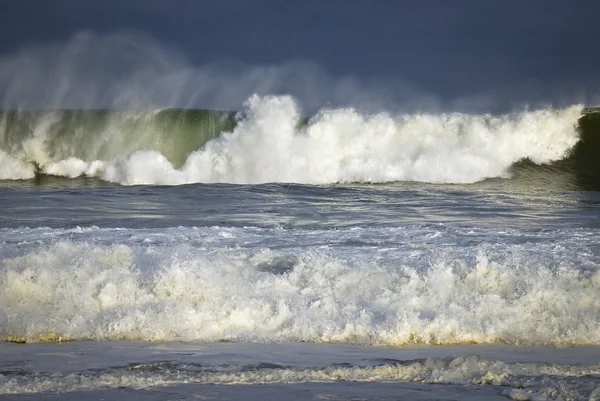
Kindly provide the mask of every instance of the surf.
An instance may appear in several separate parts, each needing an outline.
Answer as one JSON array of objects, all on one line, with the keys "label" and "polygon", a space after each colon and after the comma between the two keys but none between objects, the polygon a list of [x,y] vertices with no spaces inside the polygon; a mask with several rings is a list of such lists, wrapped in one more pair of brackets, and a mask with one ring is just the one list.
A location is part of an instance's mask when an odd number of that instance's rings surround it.
[{"label": "surf", "polygon": [[277,182],[308,184],[414,182],[457,184],[475,183],[494,178],[510,178],[541,174],[566,174],[590,178],[600,175],[599,166],[592,156],[597,145],[598,115],[595,110],[576,105],[560,109],[527,110],[505,114],[427,113],[397,114],[383,112],[367,114],[352,108],[326,108],[307,118],[297,100],[290,96],[254,96],[250,97],[241,112],[188,109],[127,110],[59,110],[37,111],[4,110],[0,112],[0,180],[30,180],[42,176],[69,177],[92,177],[123,185],[177,185],[195,183],[255,184]]},{"label": "surf", "polygon": [[598,242],[594,229],[528,230],[481,229],[415,225],[381,229],[353,227],[325,230],[200,227],[160,229],[110,229],[94,227],[65,230],[41,228],[4,231],[3,257],[0,264],[0,341],[29,342],[79,340],[99,340],[279,342],[317,342],[380,345],[501,343],[560,346],[600,344],[598,319],[600,275],[597,269],[599,255],[589,250]]}]

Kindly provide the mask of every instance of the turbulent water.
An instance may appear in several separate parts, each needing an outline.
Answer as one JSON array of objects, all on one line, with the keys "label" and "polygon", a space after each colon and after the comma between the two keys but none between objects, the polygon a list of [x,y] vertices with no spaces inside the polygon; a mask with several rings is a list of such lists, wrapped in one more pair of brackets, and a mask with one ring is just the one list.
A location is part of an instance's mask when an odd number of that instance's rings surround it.
[{"label": "turbulent water", "polygon": [[[598,113],[578,105],[562,109],[527,110],[503,115],[362,113],[352,109],[325,109],[307,119],[290,96],[254,96],[240,113],[173,109],[146,111],[98,110],[2,111],[0,120],[0,338],[5,341],[35,343],[74,340],[65,348],[69,356],[91,353],[99,359],[65,368],[45,367],[43,359],[57,344],[2,345],[5,366],[0,373],[0,394],[64,392],[118,388],[142,389],[191,383],[238,385],[331,382],[417,382],[489,387],[491,393],[521,399],[597,399],[600,389],[597,357],[600,344],[600,218]],[[110,354],[131,341],[142,341],[128,358]],[[259,344],[278,345],[277,358],[253,349]],[[194,350],[184,360],[176,349],[179,341],[189,342]],[[216,350],[212,361],[197,349],[209,344]],[[146,342],[153,341],[166,347],[159,353]],[[327,348],[311,348],[324,343],[338,343]]]},{"label": "turbulent water", "polygon": [[200,110],[112,111],[107,110],[5,111],[0,114],[0,179],[31,179],[37,174],[70,177],[86,176],[126,185],[145,184],[227,183],[250,184],[277,182],[316,184],[413,181],[433,183],[472,183],[495,177],[509,177],[514,164],[525,159],[537,165],[547,165],[569,157],[581,136],[577,129],[582,107],[528,111],[504,115],[439,114],[393,115],[386,113],[363,115],[352,109],[323,110],[308,120],[302,116],[293,98],[285,96],[273,97],[255,97],[248,100],[245,110],[238,114]]}]

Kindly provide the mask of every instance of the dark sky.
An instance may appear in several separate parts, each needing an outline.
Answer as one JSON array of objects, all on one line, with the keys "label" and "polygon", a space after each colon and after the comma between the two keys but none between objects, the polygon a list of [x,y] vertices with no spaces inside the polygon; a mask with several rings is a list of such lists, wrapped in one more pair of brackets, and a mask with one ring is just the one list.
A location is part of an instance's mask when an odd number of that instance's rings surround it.
[{"label": "dark sky", "polygon": [[462,97],[505,96],[512,92],[519,100],[548,101],[576,98],[588,102],[596,100],[600,91],[600,2],[591,0],[570,1],[540,0],[368,0],[119,0],[4,0],[0,17],[0,53],[8,60],[21,49],[33,46],[41,47],[50,42],[67,43],[80,31],[91,31],[100,37],[117,32],[132,31],[146,34],[162,46],[187,58],[186,64],[195,67],[238,62],[248,66],[280,66],[298,59],[322,69],[321,74],[328,77],[353,77],[356,87],[385,86],[385,82],[400,82],[448,102]]}]

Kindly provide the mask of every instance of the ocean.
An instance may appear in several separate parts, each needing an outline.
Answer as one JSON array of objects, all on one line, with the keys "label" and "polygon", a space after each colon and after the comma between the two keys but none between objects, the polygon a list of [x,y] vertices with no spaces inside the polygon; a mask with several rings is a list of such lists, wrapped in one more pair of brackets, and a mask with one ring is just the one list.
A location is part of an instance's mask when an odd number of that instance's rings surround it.
[{"label": "ocean", "polygon": [[314,400],[600,400],[600,112],[580,105],[496,114],[363,112],[350,108],[326,109],[304,117],[292,96],[252,96],[241,112],[173,109],[153,110],[2,110],[0,118],[0,400],[170,400],[199,399]]}]

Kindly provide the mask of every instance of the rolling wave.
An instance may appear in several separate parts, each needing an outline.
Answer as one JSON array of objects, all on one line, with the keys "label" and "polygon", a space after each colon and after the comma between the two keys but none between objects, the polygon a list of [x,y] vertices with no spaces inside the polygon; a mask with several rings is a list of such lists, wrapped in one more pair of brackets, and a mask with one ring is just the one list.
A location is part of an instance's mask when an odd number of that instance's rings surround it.
[{"label": "rolling wave", "polygon": [[390,382],[399,381],[435,384],[450,384],[483,386],[487,385],[504,387],[501,394],[515,400],[564,399],[597,399],[599,365],[577,365],[526,363],[509,364],[499,360],[481,358],[475,354],[466,357],[450,358],[431,358],[418,360],[394,361],[373,366],[364,366],[345,364],[336,364],[320,367],[286,366],[268,363],[261,363],[249,365],[204,365],[171,361],[151,363],[138,363],[116,367],[73,372],[69,374],[22,371],[5,373],[0,379],[0,395],[32,394],[44,392],[68,392],[118,388],[143,389],[160,386],[184,384],[239,385],[249,386],[271,384],[353,382]]},{"label": "rolling wave", "polygon": [[594,181],[600,176],[600,164],[594,158],[598,143],[599,112],[576,105],[567,108],[526,111],[504,115],[432,114],[392,115],[388,113],[365,115],[353,109],[324,109],[308,120],[303,117],[295,99],[289,96],[253,96],[246,103],[245,109],[238,114],[217,111],[172,109],[145,111],[87,110],[23,111],[0,111],[0,180],[29,180],[41,175],[75,178],[90,177],[125,185],[171,185],[218,182],[248,184],[279,182],[322,184],[353,182],[369,183],[407,181],[435,183],[474,183],[490,178],[510,178],[540,174],[547,177],[558,174],[566,174]]},{"label": "rolling wave", "polygon": [[[59,230],[41,229],[5,236],[0,275],[0,340],[22,342],[70,340],[102,340],[278,342],[329,342],[380,345],[496,343],[543,345],[600,345],[598,255],[592,251],[598,239],[595,230],[514,232],[521,242],[507,245],[505,240],[474,242],[471,230],[466,230],[470,245],[462,238],[451,239],[434,228],[414,227],[376,230],[351,228],[334,232],[210,228],[178,228],[171,231],[108,229]],[[295,247],[278,250],[263,248],[265,242],[272,244],[274,237]],[[331,245],[327,250],[317,244],[306,247],[316,239]],[[368,246],[356,247],[356,239],[367,241]],[[483,230],[484,237],[491,238],[495,230]]]}]

